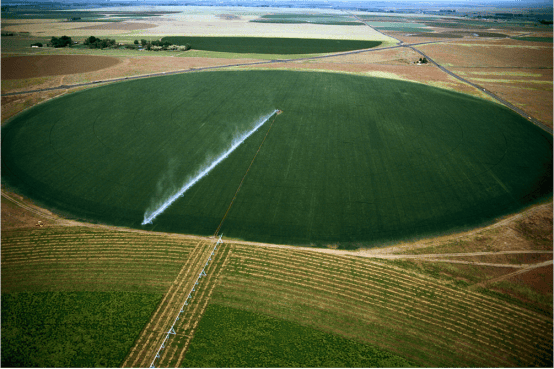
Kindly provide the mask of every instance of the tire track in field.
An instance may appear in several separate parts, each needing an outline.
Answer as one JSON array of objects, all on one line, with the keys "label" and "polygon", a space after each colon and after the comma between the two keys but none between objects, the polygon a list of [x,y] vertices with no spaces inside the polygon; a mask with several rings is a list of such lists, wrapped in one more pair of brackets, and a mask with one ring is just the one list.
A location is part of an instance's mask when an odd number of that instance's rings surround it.
[{"label": "tire track in field", "polygon": [[271,123],[258,149],[253,158],[242,179],[230,203],[228,208],[216,230],[213,236],[217,236],[236,198],[248,173],[252,166],[265,141],[279,113],[274,113],[275,117]]},{"label": "tire track in field", "polygon": [[474,289],[480,287],[484,287],[490,284],[505,280],[518,275],[526,273],[537,268],[545,267],[546,266],[553,265],[553,260],[548,260],[543,262],[524,266],[523,268],[514,272],[507,274],[481,282],[470,287]]},{"label": "tire track in field", "polygon": [[166,347],[158,362],[158,367],[180,367],[190,343],[192,340],[197,327],[211,298],[211,296],[220,279],[221,272],[225,269],[232,251],[230,248],[220,243],[220,250],[216,250],[212,262],[207,269],[207,277],[201,280],[202,284],[198,286],[203,288],[196,294],[195,294],[184,315],[175,326],[175,336],[171,336],[166,345]]},{"label": "tire track in field", "polygon": [[181,308],[179,303],[183,300],[184,290],[194,282],[194,275],[198,275],[197,270],[199,266],[204,264],[202,262],[208,243],[201,239],[195,248],[187,259],[181,270],[157,308],[149,322],[145,327],[136,341],[123,364],[123,367],[149,367],[158,349],[163,341],[171,322],[176,315],[176,311]]}]

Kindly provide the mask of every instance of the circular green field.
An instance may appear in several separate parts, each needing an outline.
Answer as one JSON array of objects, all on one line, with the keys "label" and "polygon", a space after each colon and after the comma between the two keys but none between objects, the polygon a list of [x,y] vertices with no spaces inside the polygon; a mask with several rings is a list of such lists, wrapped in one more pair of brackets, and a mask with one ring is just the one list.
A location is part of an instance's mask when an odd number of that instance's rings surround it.
[{"label": "circular green field", "polygon": [[[349,248],[439,233],[481,224],[552,195],[552,137],[504,107],[468,96],[419,84],[343,74],[281,71],[228,71],[185,74],[117,83],[71,94],[37,106],[10,120],[2,129],[2,182],[44,205],[85,220],[161,231],[211,235],[218,229],[224,236],[254,241]],[[233,142],[277,108],[283,112],[271,118],[151,222],[141,226],[144,219],[229,148]]]}]

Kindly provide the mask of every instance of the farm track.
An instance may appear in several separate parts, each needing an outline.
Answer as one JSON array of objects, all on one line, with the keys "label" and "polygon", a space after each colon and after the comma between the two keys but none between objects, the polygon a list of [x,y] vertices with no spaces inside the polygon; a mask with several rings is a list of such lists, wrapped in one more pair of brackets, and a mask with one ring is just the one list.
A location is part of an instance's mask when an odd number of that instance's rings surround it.
[{"label": "farm track", "polygon": [[[399,273],[387,266],[371,261],[352,258],[316,256],[314,252],[308,257],[291,251],[287,257],[281,252],[255,253],[243,247],[237,247],[214,301],[224,304],[231,300],[233,306],[243,304],[242,309],[253,304],[278,316],[293,320],[299,305],[317,309],[322,313],[329,313],[330,321],[354,317],[367,326],[376,326],[380,329],[390,329],[387,324],[399,328],[388,334],[397,335],[401,332],[411,332],[410,338],[420,337],[410,344],[423,354],[430,347],[435,347],[429,352],[450,352],[449,342],[460,349],[459,358],[445,356],[441,365],[458,365],[461,361],[468,365],[489,366],[493,363],[500,366],[529,365],[535,361],[538,353],[542,358],[551,351],[552,339],[551,335],[552,321],[547,317],[539,317],[522,309],[506,306],[502,302],[477,293],[452,288],[430,280]],[[362,340],[396,352],[395,343],[399,337],[387,341],[384,337],[366,337]],[[280,311],[283,301],[289,301],[296,310],[291,315]],[[412,359],[428,365],[432,362],[431,357]],[[341,324],[337,321],[335,329],[341,328]],[[270,290],[272,297],[265,296]],[[306,298],[307,292],[312,297]]]},{"label": "farm track", "polygon": [[208,304],[222,272],[225,268],[228,262],[231,252],[230,248],[224,245],[220,245],[210,263],[205,270],[207,275],[199,281],[198,289],[195,294],[191,294],[192,298],[188,304],[183,310],[183,312],[175,326],[176,335],[170,336],[170,338],[166,343],[165,349],[160,353],[160,357],[156,364],[157,367],[180,367],[198,324]]},{"label": "farm track", "polygon": [[213,249],[213,244],[200,240],[187,259],[181,270],[155,311],[150,321],[143,330],[132,348],[123,364],[123,367],[149,367],[153,361],[158,350],[164,341],[173,321],[178,315],[182,305],[187,298],[190,290],[194,287],[195,282]]}]

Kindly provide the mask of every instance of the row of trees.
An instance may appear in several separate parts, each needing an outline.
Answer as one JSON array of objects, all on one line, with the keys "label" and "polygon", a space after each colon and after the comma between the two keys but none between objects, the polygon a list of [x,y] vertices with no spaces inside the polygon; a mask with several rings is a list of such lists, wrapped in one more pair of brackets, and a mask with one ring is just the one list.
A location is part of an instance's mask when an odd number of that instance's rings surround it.
[{"label": "row of trees", "polygon": [[[158,51],[163,50],[184,51],[188,50],[192,47],[187,44],[182,46],[180,45],[173,45],[168,41],[164,41],[158,40],[148,41],[144,39],[140,39],[140,45],[147,50]],[[139,40],[134,40],[134,45],[139,46]]]},{"label": "row of trees", "polygon": [[[167,41],[154,40],[150,41],[143,39],[139,40],[134,40],[134,44],[125,44],[124,47],[128,49],[135,49],[142,48],[153,51],[167,50],[174,51],[184,51],[188,50],[192,47],[188,44],[184,45],[174,45]],[[97,49],[114,48],[119,46],[114,39],[102,39],[91,36],[84,40],[83,44],[92,49]],[[61,47],[71,46],[73,43],[71,37],[63,36],[61,38],[53,37],[47,46],[58,48]]]}]

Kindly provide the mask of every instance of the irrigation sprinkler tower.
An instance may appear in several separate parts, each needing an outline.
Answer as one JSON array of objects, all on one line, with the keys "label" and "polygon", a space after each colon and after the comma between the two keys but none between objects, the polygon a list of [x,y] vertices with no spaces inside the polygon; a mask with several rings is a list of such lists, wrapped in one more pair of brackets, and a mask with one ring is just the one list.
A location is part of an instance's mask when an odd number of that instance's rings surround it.
[{"label": "irrigation sprinkler tower", "polygon": [[192,297],[192,292],[194,292],[196,287],[199,283],[200,278],[207,275],[205,269],[208,265],[209,262],[217,249],[217,247],[222,241],[222,235],[220,235],[211,253],[202,270],[199,274],[192,288],[180,309],[171,327],[167,333],[150,366],[150,368],[155,368],[155,363],[156,359],[160,358],[160,351],[165,348],[165,344],[171,335],[176,335],[175,328],[174,330],[175,325],[180,318],[180,314],[184,312],[185,305],[186,307],[189,301]]}]

